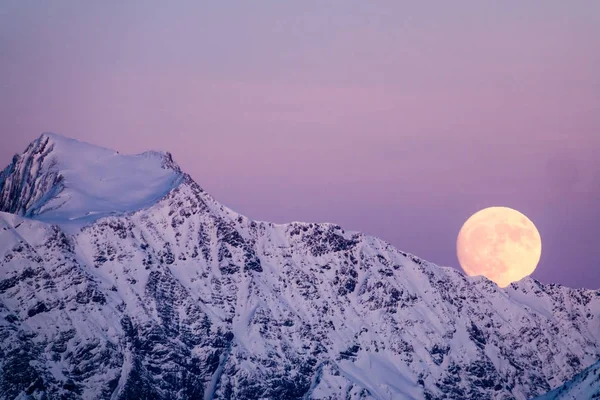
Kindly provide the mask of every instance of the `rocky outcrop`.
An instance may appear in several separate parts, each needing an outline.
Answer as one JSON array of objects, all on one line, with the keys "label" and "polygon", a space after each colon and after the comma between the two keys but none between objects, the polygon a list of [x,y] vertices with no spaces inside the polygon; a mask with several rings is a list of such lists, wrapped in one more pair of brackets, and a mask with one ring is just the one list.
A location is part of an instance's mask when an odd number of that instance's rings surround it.
[{"label": "rocky outcrop", "polygon": [[14,156],[11,164],[0,173],[0,210],[15,214],[30,216],[34,216],[47,199],[56,195],[63,190],[63,177],[55,167],[56,161],[47,159],[52,153],[54,146],[49,136],[44,135],[30,144],[23,154]]}]

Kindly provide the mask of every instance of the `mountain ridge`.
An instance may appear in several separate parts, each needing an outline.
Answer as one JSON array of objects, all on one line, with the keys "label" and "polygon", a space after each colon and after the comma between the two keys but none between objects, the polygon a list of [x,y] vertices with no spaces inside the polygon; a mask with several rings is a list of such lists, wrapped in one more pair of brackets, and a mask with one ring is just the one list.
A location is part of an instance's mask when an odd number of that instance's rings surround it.
[{"label": "mountain ridge", "polygon": [[529,277],[502,290],[483,277],[467,277],[453,268],[436,266],[381,240],[331,224],[303,223],[276,224],[251,220],[221,205],[183,172],[179,183],[152,205],[116,215],[102,216],[71,232],[39,220],[0,212],[0,337],[1,398],[160,398],[228,398],[403,399],[407,398],[526,399],[548,392],[600,358],[600,291],[542,284]]},{"label": "mountain ridge", "polygon": [[600,360],[575,376],[570,380],[558,388],[557,388],[546,394],[536,398],[535,400],[570,400],[589,399],[591,400],[600,398]]}]

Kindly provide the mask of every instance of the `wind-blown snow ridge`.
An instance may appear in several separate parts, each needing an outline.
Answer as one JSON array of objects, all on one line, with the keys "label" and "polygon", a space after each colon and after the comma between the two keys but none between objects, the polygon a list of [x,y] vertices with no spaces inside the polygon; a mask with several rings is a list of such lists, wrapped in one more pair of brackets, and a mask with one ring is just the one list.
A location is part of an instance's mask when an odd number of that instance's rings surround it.
[{"label": "wind-blown snow ridge", "polygon": [[[63,228],[40,221],[39,212],[55,192],[38,189],[67,170],[21,184],[17,177],[41,176],[25,165],[45,165],[47,147],[35,143],[3,173],[3,210],[0,214],[0,399],[58,398],[63,399],[386,399],[528,399],[547,392],[600,359],[600,291],[545,285],[528,278],[503,289],[482,277],[469,278],[453,268],[438,267],[381,240],[331,224],[300,223],[276,224],[251,220],[222,206],[186,175],[175,170],[181,181],[148,207],[99,219],[68,235]],[[68,152],[54,159],[61,166]]]},{"label": "wind-blown snow ridge", "polygon": [[71,230],[76,230],[102,217],[130,212],[151,206],[175,187],[182,181],[182,173],[172,160],[170,154],[153,151],[131,156],[122,155],[115,151],[88,144],[53,133],[44,133],[38,139],[31,143],[23,154],[14,156],[12,163],[0,174],[0,210],[5,211],[56,224]]}]

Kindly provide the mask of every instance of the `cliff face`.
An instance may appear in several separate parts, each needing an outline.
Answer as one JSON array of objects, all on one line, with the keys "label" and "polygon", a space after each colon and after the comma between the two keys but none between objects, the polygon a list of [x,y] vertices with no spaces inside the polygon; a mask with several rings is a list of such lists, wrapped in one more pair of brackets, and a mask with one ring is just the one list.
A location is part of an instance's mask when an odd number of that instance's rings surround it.
[{"label": "cliff face", "polygon": [[[65,155],[55,152],[62,139],[54,138],[55,150],[42,143],[43,136],[2,173],[0,187],[0,311],[0,398],[216,399],[377,398],[528,399],[556,387],[600,358],[600,291],[570,289],[526,279],[503,290],[483,278],[469,278],[454,269],[437,266],[395,248],[381,240],[331,224],[295,223],[280,225],[249,220],[219,204],[186,175],[164,153],[145,153],[129,163],[150,162],[156,175],[165,180],[147,196],[128,194],[121,179],[119,196],[104,193],[110,201],[102,213],[77,219],[104,204],[74,192],[94,193],[81,177],[95,170],[95,179],[115,182],[110,170],[77,166],[67,171],[60,165]],[[105,162],[106,150],[87,147],[85,159]],[[56,185],[44,182],[42,171],[52,171]],[[83,222],[73,229],[73,219],[59,219],[64,214]],[[121,203],[115,199],[133,198],[137,201]]]},{"label": "cliff face", "polygon": [[0,173],[0,210],[15,214],[33,216],[39,211],[45,199],[55,196],[63,190],[62,177],[56,168],[56,162],[53,158],[54,143],[50,142],[50,136],[43,136],[31,143],[22,155],[15,155],[12,162],[5,170]]}]

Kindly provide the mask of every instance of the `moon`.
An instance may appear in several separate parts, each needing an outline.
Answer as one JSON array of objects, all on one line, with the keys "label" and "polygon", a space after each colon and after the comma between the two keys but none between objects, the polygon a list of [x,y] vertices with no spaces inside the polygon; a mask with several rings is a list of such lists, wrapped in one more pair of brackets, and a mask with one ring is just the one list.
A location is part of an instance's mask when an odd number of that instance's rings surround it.
[{"label": "moon", "polygon": [[507,207],[489,207],[474,214],[465,222],[459,232],[457,240],[457,255],[461,266],[467,275],[472,276],[482,275],[496,283],[499,287],[504,287],[531,274],[537,266],[541,256],[542,245],[540,234],[532,221],[520,212]]}]

